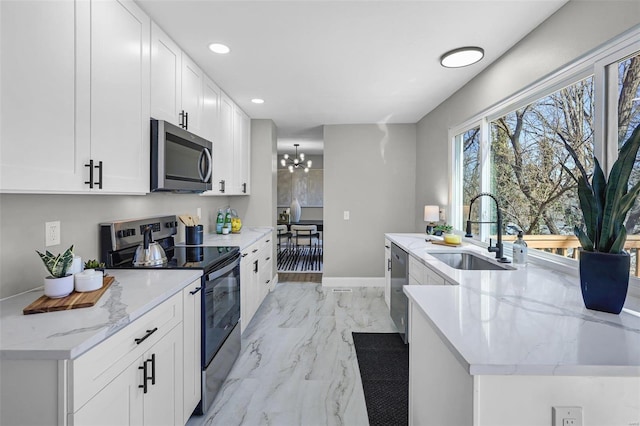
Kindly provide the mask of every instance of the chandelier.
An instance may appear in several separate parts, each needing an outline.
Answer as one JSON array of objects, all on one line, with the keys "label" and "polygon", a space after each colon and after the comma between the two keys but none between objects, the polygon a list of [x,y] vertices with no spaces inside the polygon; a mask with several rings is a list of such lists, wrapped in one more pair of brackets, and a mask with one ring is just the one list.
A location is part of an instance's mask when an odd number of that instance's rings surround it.
[{"label": "chandelier", "polygon": [[281,160],[281,164],[284,168],[288,166],[288,169],[292,174],[296,168],[304,168],[304,172],[308,173],[312,165],[312,161],[307,159],[306,163],[304,162],[305,156],[303,152],[298,155],[298,148],[299,144],[294,144],[295,150],[295,157],[291,158],[289,154],[285,154]]}]

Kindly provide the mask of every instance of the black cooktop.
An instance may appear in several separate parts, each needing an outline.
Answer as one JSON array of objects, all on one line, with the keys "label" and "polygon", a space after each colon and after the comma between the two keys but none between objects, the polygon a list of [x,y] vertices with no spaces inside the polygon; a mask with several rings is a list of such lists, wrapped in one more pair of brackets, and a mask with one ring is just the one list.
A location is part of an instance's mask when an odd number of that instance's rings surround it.
[{"label": "black cooktop", "polygon": [[107,268],[116,269],[201,269],[209,271],[223,264],[228,260],[239,256],[239,247],[184,246],[166,247],[165,252],[169,262],[160,265],[152,266],[134,266],[132,252],[128,253],[118,253],[114,256],[117,260]]},{"label": "black cooktop", "polygon": [[220,247],[198,246],[179,246],[173,248],[174,254],[169,264],[173,266],[165,266],[168,268],[178,268],[201,269],[209,270],[214,268],[221,264],[225,263],[227,259],[239,256],[239,247]]}]

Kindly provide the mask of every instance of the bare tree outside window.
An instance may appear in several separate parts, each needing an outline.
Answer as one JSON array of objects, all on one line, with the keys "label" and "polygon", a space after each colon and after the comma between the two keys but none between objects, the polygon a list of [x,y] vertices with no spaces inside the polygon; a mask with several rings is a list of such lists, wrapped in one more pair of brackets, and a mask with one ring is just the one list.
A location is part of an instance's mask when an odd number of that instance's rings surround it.
[{"label": "bare tree outside window", "polygon": [[498,198],[503,210],[506,233],[513,234],[520,230],[527,234],[573,235],[573,226],[581,221],[576,188],[578,175],[590,176],[593,165],[593,78],[589,77],[491,122],[491,170],[492,190]]},{"label": "bare tree outside window", "polygon": [[[640,54],[636,54],[619,62],[617,67],[618,81],[618,101],[617,105],[618,113],[618,136],[619,146],[628,139],[633,131],[640,123]],[[640,235],[640,202],[637,201],[630,211],[625,224],[629,241],[631,235]],[[630,185],[634,184],[640,180],[640,154],[638,154],[630,179]],[[631,270],[637,272],[639,269],[637,265],[640,259],[638,257],[638,248],[631,251]]]}]

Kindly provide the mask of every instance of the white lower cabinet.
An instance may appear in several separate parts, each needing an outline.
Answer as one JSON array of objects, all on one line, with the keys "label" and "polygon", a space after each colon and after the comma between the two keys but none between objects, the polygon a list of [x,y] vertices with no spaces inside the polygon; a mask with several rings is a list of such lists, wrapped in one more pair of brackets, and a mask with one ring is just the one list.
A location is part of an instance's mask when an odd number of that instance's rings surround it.
[{"label": "white lower cabinet", "polygon": [[111,382],[101,390],[77,412],[70,415],[70,425],[175,425],[184,423],[182,412],[182,400],[180,396],[182,385],[182,327],[178,324],[139,358],[122,372]]},{"label": "white lower cabinet", "polygon": [[272,257],[273,249],[272,236],[269,234],[242,251],[241,266],[241,333],[245,330],[248,325],[263,301],[271,289],[273,284],[273,261]]},{"label": "white lower cabinet", "polygon": [[201,280],[197,280],[188,286],[183,290],[183,356],[184,370],[183,393],[183,424],[186,423],[201,399],[201,382],[202,378],[201,357],[201,346],[202,340],[201,336],[202,288]]},{"label": "white lower cabinet", "polygon": [[388,308],[390,308],[391,281],[391,244],[389,240],[385,238],[385,259],[384,272],[385,276],[384,297]]},{"label": "white lower cabinet", "polygon": [[135,322],[69,363],[68,395],[69,401],[69,425],[115,424],[122,425],[144,424],[149,425],[167,425],[184,424],[183,409],[183,377],[184,373],[183,352],[183,296],[179,293],[146,314]]},{"label": "white lower cabinet", "polygon": [[420,261],[412,256],[409,256],[409,285],[443,285],[448,284],[446,280]]},{"label": "white lower cabinet", "polygon": [[73,360],[0,359],[2,406],[0,413],[0,424],[15,425],[154,425],[184,425],[200,399],[200,308],[199,278],[184,289]]}]

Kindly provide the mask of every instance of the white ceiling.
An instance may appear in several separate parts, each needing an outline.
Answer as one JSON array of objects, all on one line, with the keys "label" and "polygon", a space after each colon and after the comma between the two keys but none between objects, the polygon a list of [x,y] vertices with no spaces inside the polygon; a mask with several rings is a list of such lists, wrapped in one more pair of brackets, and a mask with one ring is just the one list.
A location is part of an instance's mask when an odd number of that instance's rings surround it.
[{"label": "white ceiling", "polygon": [[[418,1],[383,0],[379,1],[319,1],[307,0],[287,1],[137,0],[138,4],[172,37],[239,106],[253,118],[272,118],[278,128],[278,150],[293,151],[293,143],[300,143],[302,152],[312,154],[322,152],[322,124],[384,123],[415,123],[496,59],[563,5],[568,0]],[[485,57],[480,63],[461,69],[445,69],[439,65],[439,57],[446,51],[466,45],[476,45],[485,49]],[[231,53],[223,56],[213,54],[207,49],[210,42],[221,42],[231,47]],[[265,104],[257,105],[249,101],[256,97],[265,99]]]}]

